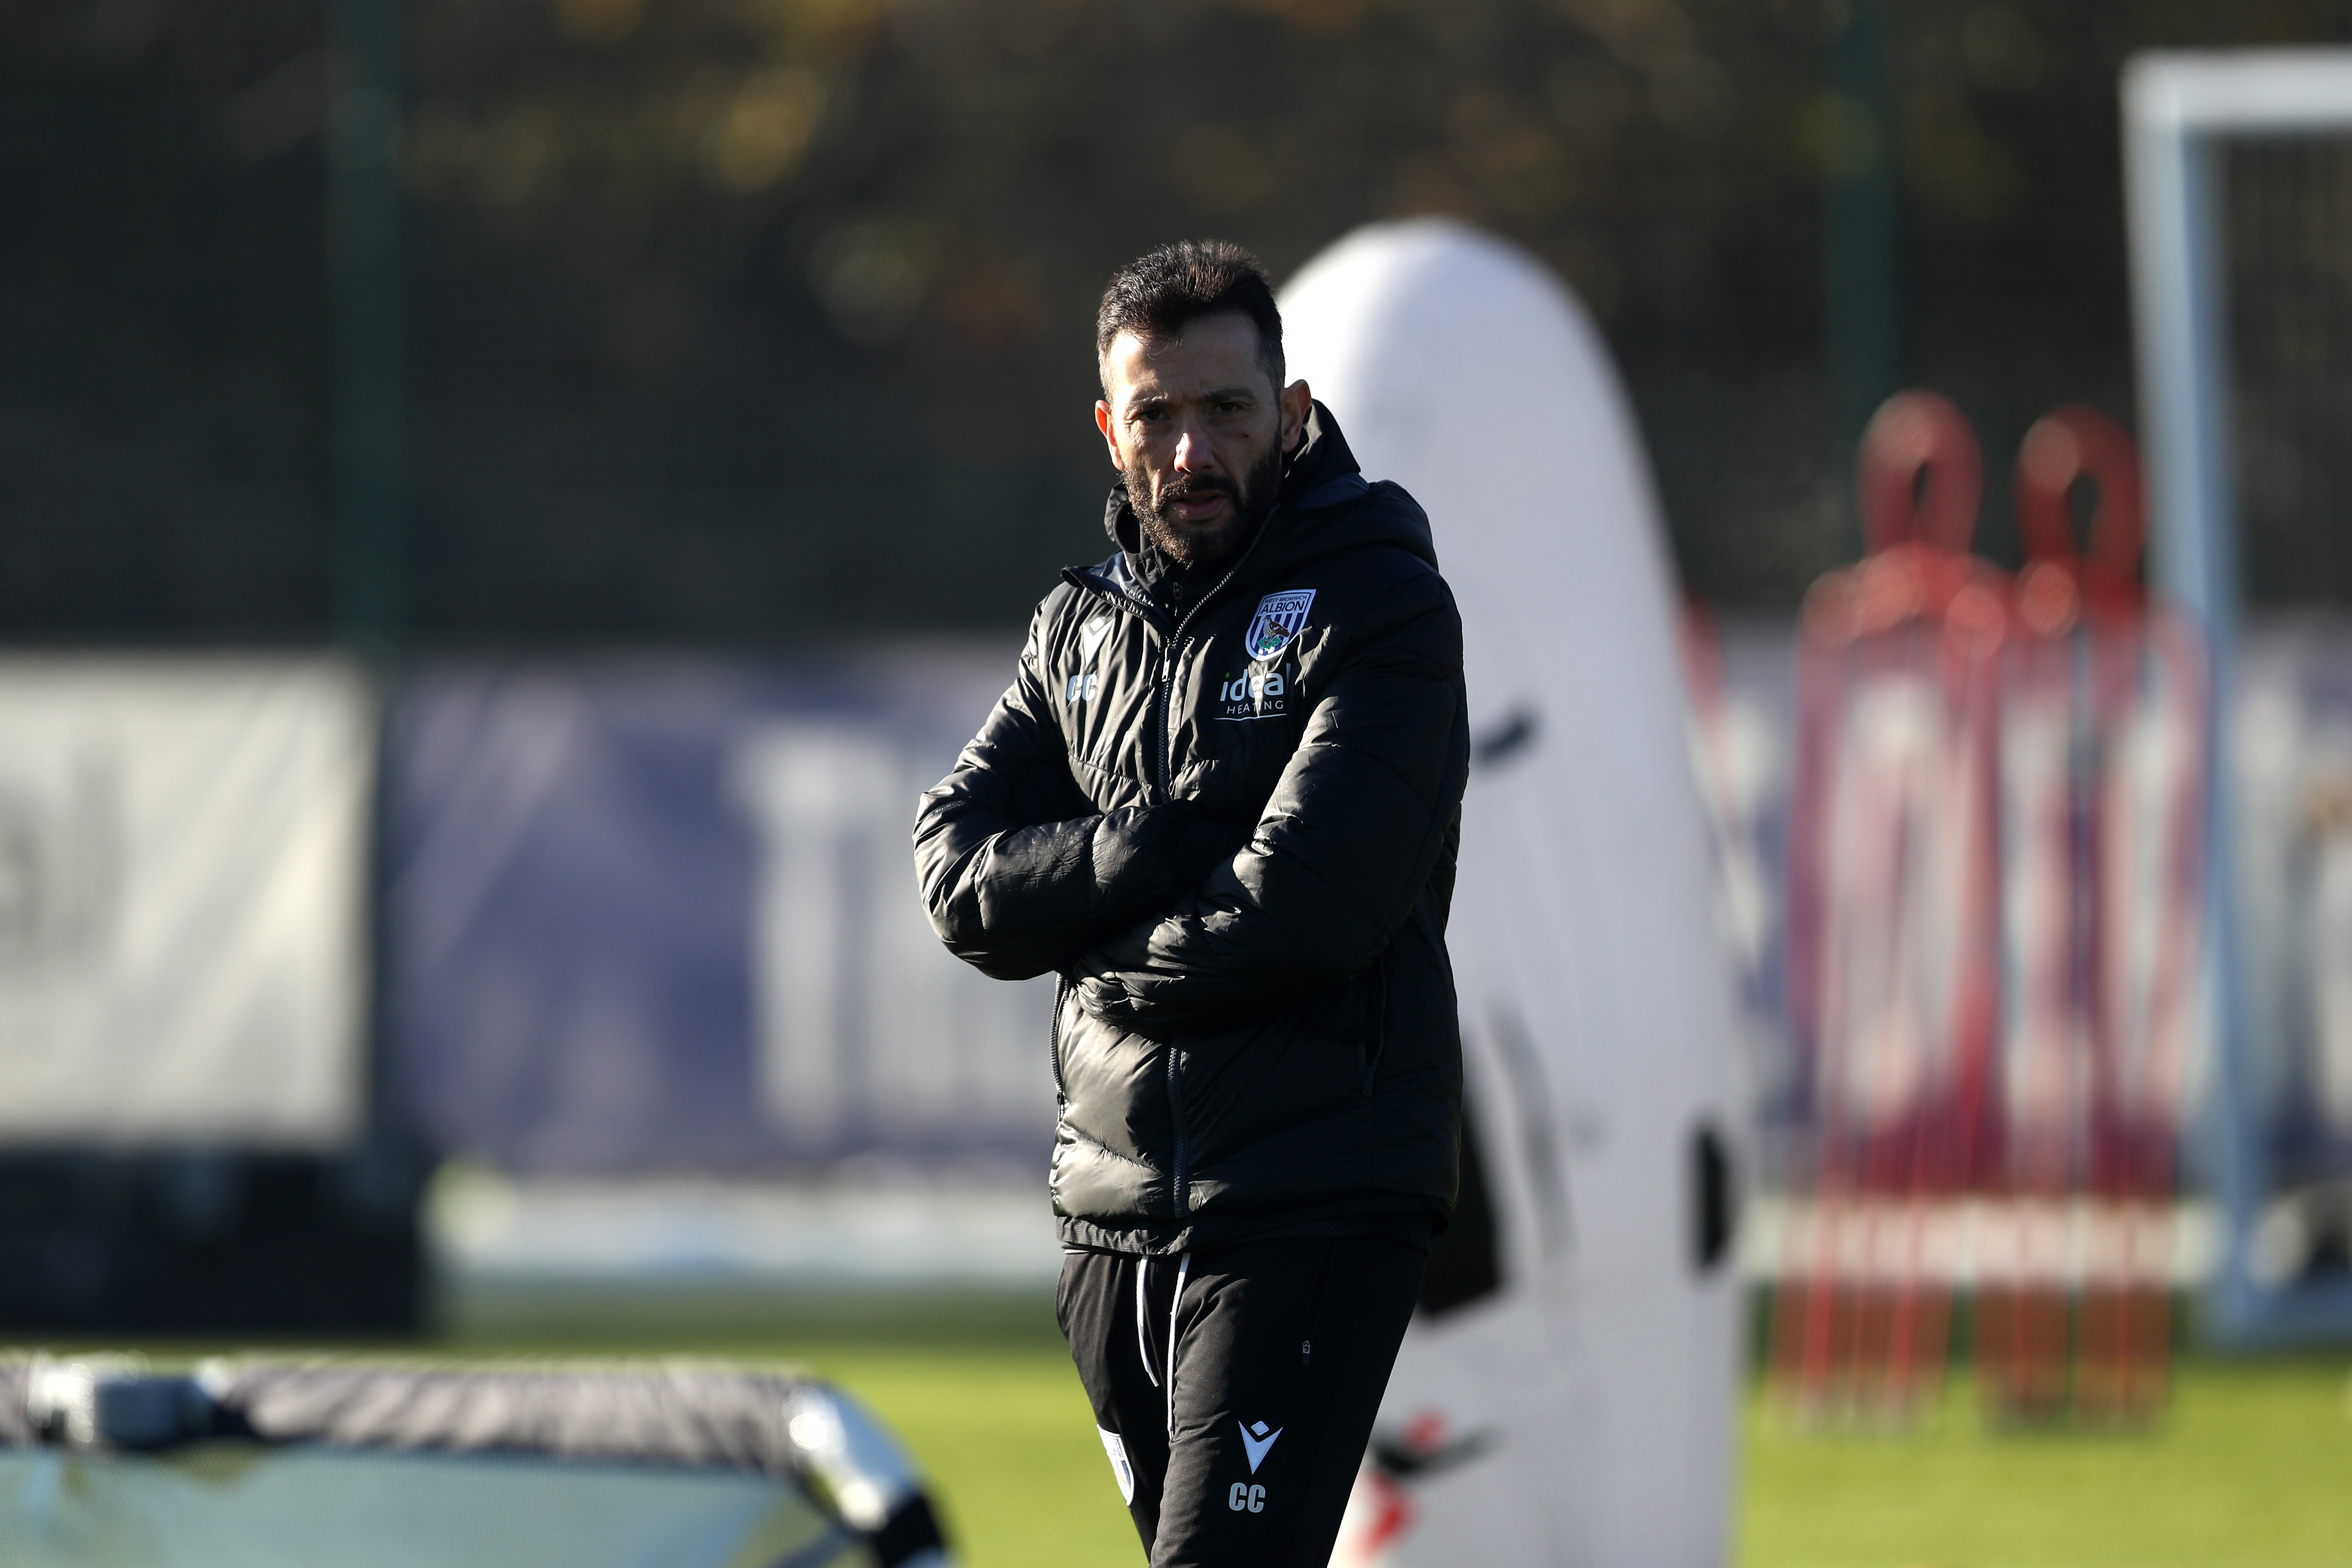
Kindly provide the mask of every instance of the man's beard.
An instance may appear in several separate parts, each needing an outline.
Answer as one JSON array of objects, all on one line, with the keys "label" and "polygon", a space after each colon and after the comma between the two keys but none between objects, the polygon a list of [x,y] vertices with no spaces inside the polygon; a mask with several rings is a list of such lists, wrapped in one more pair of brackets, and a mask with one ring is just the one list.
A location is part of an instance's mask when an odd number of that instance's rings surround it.
[{"label": "man's beard", "polygon": [[[1173,562],[1187,568],[1216,566],[1238,552],[1253,537],[1271,509],[1278,490],[1284,454],[1278,442],[1270,443],[1262,459],[1238,484],[1227,475],[1171,475],[1160,490],[1157,506],[1150,495],[1150,476],[1133,468],[1123,471],[1123,479],[1143,538]],[[1219,494],[1226,496],[1231,503],[1223,519],[1213,525],[1186,525],[1171,521],[1163,510],[1177,500]]]}]

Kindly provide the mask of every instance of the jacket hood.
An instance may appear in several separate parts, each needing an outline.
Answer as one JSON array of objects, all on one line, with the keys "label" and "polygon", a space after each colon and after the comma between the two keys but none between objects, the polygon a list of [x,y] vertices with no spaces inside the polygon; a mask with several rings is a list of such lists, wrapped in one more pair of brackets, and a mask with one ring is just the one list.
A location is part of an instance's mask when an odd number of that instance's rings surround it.
[{"label": "jacket hood", "polygon": [[[1323,555],[1365,544],[1384,543],[1402,548],[1435,567],[1437,559],[1427,515],[1407,492],[1392,482],[1367,481],[1331,412],[1319,400],[1313,403],[1299,447],[1286,463],[1276,505],[1264,522],[1265,532],[1249,552],[1248,574],[1294,570]],[[1105,530],[1120,553],[1103,564],[1115,578],[1128,577],[1126,564],[1141,548],[1139,526],[1122,481],[1114,481],[1105,508]]]}]

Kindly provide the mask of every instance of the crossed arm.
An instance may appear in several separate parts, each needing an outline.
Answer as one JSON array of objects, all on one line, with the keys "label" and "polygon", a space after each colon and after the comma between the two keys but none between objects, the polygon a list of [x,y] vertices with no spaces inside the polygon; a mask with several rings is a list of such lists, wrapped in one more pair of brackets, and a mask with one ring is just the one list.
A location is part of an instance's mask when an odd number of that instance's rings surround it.
[{"label": "crossed arm", "polygon": [[1098,812],[1074,782],[1039,674],[1035,628],[1014,679],[949,776],[922,797],[915,829],[915,855],[922,893],[934,928],[951,952],[997,979],[1023,979],[1066,966],[1082,950],[1171,905],[1241,845],[1245,829],[1208,821],[1191,801]]},{"label": "crossed arm", "polygon": [[1458,808],[1469,752],[1461,699],[1459,621],[1443,585],[1431,576],[1407,584],[1362,631],[1311,713],[1304,735],[1253,827],[1208,822],[1187,801],[1094,815],[1073,781],[1037,676],[1034,637],[1018,678],[948,779],[925,796],[915,837],[927,908],[948,947],[992,975],[1017,979],[1055,969],[1073,980],[1089,1014],[1150,1037],[1218,1026],[1294,1004],[1373,961],[1407,918],[1433,869]]}]

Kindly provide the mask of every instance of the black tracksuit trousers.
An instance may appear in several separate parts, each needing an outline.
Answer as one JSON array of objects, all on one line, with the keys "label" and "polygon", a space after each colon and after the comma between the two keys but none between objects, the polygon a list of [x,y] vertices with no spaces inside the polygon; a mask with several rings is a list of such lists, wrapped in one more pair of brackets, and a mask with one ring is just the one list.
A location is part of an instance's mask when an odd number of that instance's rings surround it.
[{"label": "black tracksuit trousers", "polygon": [[1427,1246],[1370,1236],[1337,1238],[1284,1238],[1228,1244],[1177,1258],[1066,1249],[1057,1299],[1058,1314],[1114,1471],[1152,1568],[1326,1568],[1421,1281]]}]

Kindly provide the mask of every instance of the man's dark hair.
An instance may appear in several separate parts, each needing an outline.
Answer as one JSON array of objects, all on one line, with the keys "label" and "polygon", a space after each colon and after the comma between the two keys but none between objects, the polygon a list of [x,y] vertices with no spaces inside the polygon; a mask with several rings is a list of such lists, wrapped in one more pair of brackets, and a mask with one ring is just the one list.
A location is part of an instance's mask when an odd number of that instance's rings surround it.
[{"label": "man's dark hair", "polygon": [[1240,313],[1258,330],[1261,360],[1277,394],[1283,388],[1285,369],[1281,321],[1273,292],[1258,260],[1245,249],[1223,240],[1187,240],[1166,245],[1127,264],[1113,276],[1103,295],[1097,320],[1097,362],[1101,367],[1114,341],[1121,331],[1132,331],[1148,341],[1176,337],[1194,320],[1223,312]]}]

